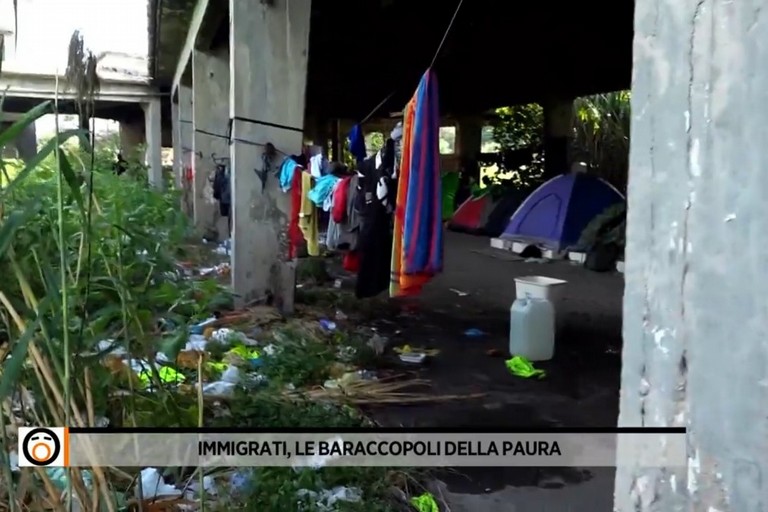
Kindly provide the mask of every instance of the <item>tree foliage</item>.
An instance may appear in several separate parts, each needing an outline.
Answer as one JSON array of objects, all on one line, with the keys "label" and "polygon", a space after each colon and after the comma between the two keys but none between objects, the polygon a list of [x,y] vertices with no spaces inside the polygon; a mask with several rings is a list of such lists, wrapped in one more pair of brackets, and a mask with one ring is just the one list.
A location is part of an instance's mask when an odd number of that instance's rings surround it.
[{"label": "tree foliage", "polygon": [[[572,160],[585,162],[589,171],[606,179],[621,189],[625,189],[628,165],[630,109],[630,91],[618,91],[579,98],[574,103],[573,140],[571,151]],[[544,159],[542,148],[543,144],[544,118],[542,106],[536,104],[498,108],[492,124],[494,140],[499,147],[498,154],[487,159],[485,165],[497,165],[498,171],[489,182],[514,186],[534,183],[542,176]]]}]

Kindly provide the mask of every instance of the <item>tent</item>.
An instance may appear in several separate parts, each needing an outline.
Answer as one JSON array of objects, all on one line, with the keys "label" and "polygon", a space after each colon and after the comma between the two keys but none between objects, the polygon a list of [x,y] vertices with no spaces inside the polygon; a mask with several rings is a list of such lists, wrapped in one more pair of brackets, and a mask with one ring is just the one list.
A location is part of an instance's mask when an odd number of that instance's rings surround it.
[{"label": "tent", "polygon": [[511,218],[501,238],[526,243],[541,245],[545,248],[560,251],[577,244],[582,233],[591,220],[612,205],[625,201],[624,196],[609,183],[597,177],[581,173],[572,173],[558,176],[544,183],[525,200]]},{"label": "tent", "polygon": [[454,231],[466,232],[494,237],[500,236],[504,230],[511,216],[529,194],[530,190],[522,190],[512,189],[504,192],[502,197],[495,199],[493,194],[489,192],[476,197],[471,197],[467,200],[456,210],[449,223],[448,228]]},{"label": "tent", "polygon": [[449,222],[448,226],[449,230],[472,233],[482,233],[485,225],[496,204],[489,192],[478,197],[471,197],[464,202],[454,213]]},{"label": "tent", "polygon": [[494,203],[495,205],[487,220],[483,229],[484,234],[491,237],[499,237],[504,231],[511,217],[532,191],[529,187],[524,189],[513,189],[507,190],[499,200]]}]

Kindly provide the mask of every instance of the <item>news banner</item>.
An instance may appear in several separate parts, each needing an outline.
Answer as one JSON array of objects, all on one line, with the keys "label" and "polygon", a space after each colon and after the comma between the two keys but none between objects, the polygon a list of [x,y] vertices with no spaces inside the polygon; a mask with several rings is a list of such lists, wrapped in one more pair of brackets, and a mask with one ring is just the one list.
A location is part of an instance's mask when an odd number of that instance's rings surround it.
[{"label": "news banner", "polygon": [[528,466],[537,467],[678,467],[687,464],[685,429],[569,429],[521,432],[484,432],[379,430],[361,431],[262,431],[191,429],[70,429],[59,427],[25,427],[19,429],[19,466],[75,467],[111,466],[116,467],[182,467],[187,466],[210,467],[233,466],[248,467],[271,466],[305,467],[344,466],[369,467],[454,467],[469,466],[492,467]]}]

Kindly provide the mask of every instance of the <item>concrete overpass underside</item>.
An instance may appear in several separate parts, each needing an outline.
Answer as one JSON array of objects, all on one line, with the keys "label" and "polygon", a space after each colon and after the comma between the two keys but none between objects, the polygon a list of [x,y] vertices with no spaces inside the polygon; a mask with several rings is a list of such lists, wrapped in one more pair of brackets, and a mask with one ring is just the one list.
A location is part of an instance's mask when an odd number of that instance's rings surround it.
[{"label": "concrete overpass underside", "polygon": [[[595,3],[544,1],[533,3],[522,3],[505,0],[465,0],[435,66],[439,78],[443,112],[450,114],[474,113],[500,106],[538,101],[551,97],[571,98],[630,87],[634,0]],[[420,76],[429,65],[454,13],[457,2],[437,2],[426,0],[314,0],[312,4],[307,91],[307,113],[315,117],[360,119],[391,93],[381,112],[399,111],[413,92]],[[170,90],[187,32],[196,2],[192,0],[164,0],[159,24],[156,80],[162,90]],[[228,41],[228,1],[210,0],[197,47],[204,50]],[[191,84],[191,65],[182,76],[182,83]]]},{"label": "concrete overpass underside", "polygon": [[[768,75],[764,64],[768,25],[751,3],[656,0],[585,2],[466,0],[435,67],[440,81],[443,113],[458,116],[479,113],[496,106],[537,101],[544,103],[546,137],[562,142],[566,135],[567,101],[577,96],[626,88],[632,83],[632,145],[630,164],[625,278],[620,426],[687,427],[688,466],[646,468],[631,463],[617,470],[614,510],[621,512],[692,510],[730,512],[766,509],[768,462],[762,450],[768,425],[764,405],[768,401],[765,288],[760,263],[768,260],[768,247],[755,233],[766,232],[765,130]],[[257,175],[267,141],[284,151],[297,152],[307,138],[306,118],[362,120],[386,96],[393,94],[379,115],[401,110],[433,56],[457,4],[424,0],[277,0],[243,1],[195,0],[184,41],[158,17],[157,85],[174,90],[173,119],[177,170],[192,167],[195,223],[215,208],[202,194],[212,163],[210,153],[229,154],[232,172],[233,220],[232,288],[241,303],[270,297],[289,312],[295,283],[295,262],[285,258],[288,200],[274,179],[262,186]],[[737,333],[738,338],[723,351],[723,343]],[[233,137],[220,139],[228,124]],[[553,153],[545,146],[548,163]]]}]

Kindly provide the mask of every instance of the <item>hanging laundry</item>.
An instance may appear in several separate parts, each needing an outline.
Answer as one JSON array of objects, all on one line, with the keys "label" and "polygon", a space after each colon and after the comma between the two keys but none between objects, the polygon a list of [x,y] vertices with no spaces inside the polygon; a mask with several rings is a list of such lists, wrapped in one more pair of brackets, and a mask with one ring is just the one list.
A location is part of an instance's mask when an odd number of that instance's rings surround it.
[{"label": "hanging laundry", "polygon": [[437,83],[436,77],[430,69],[423,76],[414,95],[407,105],[403,128],[402,153],[397,192],[393,248],[391,260],[391,272],[390,295],[395,296],[416,295],[428,281],[443,269],[442,192],[439,151],[439,121]]},{"label": "hanging laundry", "polygon": [[324,209],[330,202],[330,206],[327,211],[331,212],[341,210],[341,221],[337,222],[333,213],[329,216],[326,240],[327,249],[348,251],[355,248],[357,241],[357,233],[349,230],[345,221],[346,217],[347,198],[348,194],[347,188],[351,179],[349,177],[339,181],[332,192],[324,205]]},{"label": "hanging laundry", "polygon": [[302,204],[302,177],[304,174],[299,167],[298,172],[294,172],[290,186],[291,200],[291,213],[288,230],[289,248],[288,258],[293,259],[297,258],[299,254],[299,250],[304,243],[304,236],[299,224]]},{"label": "hanging laundry", "polygon": [[363,130],[360,125],[355,125],[348,134],[349,150],[358,162],[361,162],[366,158],[367,154]]},{"label": "hanging laundry", "polygon": [[364,160],[359,167],[358,206],[361,222],[358,235],[357,248],[359,255],[359,270],[356,285],[356,297],[361,298],[373,297],[387,289],[390,278],[390,256],[392,252],[391,214],[393,210],[393,196],[396,189],[396,182],[391,178],[395,173],[395,142],[388,138],[380,153]]},{"label": "hanging laundry", "polygon": [[313,177],[318,179],[324,175],[327,165],[327,161],[324,156],[320,153],[310,158],[310,172]]},{"label": "hanging laundry", "polygon": [[293,157],[286,157],[280,167],[279,178],[280,186],[283,192],[288,192],[291,188],[293,177],[297,167],[299,167],[296,161]]},{"label": "hanging laundry", "polygon": [[341,224],[344,223],[347,218],[347,206],[351,177],[345,177],[339,182],[334,190],[333,197],[333,202],[331,210],[331,216],[334,222]]},{"label": "hanging laundry", "polygon": [[315,180],[315,184],[308,194],[309,199],[318,207],[322,207],[326,199],[331,193],[334,187],[340,178],[331,174],[320,177],[321,178]]},{"label": "hanging laundry", "polygon": [[309,197],[310,191],[312,188],[312,176],[306,172],[301,172],[301,206],[299,216],[299,227],[307,244],[307,251],[310,256],[320,256],[319,243],[318,216],[317,209]]},{"label": "hanging laundry", "polygon": [[346,271],[355,273],[359,271],[359,254],[355,251],[348,251],[344,256],[342,264],[343,267]]}]

